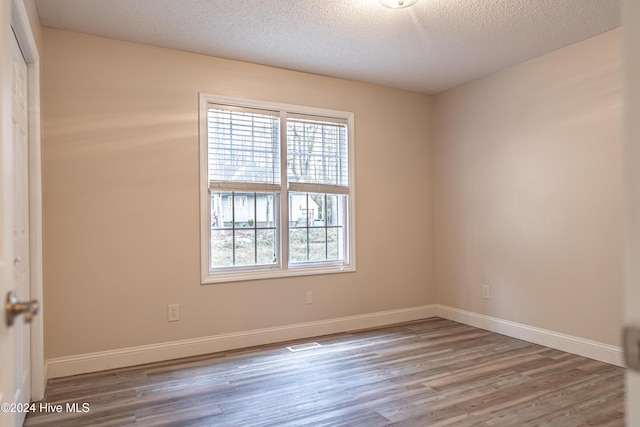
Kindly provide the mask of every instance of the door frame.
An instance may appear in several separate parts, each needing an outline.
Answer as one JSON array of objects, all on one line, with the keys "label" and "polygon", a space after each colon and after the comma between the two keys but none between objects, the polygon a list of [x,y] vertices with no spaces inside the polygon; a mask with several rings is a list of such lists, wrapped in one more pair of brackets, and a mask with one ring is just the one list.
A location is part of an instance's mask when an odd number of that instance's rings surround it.
[{"label": "door frame", "polygon": [[[26,62],[28,73],[28,101],[29,105],[28,142],[29,156],[28,160],[29,168],[29,203],[30,251],[30,298],[41,302],[40,312],[33,320],[31,324],[31,352],[30,356],[31,384],[31,401],[41,400],[44,396],[47,378],[44,356],[43,304],[42,229],[42,177],[41,154],[40,77],[40,57],[23,0],[11,0],[11,10],[10,23]],[[4,45],[3,50],[9,48],[8,39],[2,38]]]},{"label": "door frame", "polygon": [[[640,60],[637,55],[640,50],[640,3],[636,0],[624,0],[622,11],[623,52],[624,124],[623,160],[625,192],[625,266],[624,273],[625,295],[624,304],[626,325],[640,327],[640,267],[639,263],[640,253],[640,220],[638,216],[640,209],[640,124],[637,120],[640,116],[640,78],[638,74],[640,70]],[[640,407],[637,403],[640,399],[640,373],[628,369],[626,373],[626,425],[630,427],[640,425]]]}]

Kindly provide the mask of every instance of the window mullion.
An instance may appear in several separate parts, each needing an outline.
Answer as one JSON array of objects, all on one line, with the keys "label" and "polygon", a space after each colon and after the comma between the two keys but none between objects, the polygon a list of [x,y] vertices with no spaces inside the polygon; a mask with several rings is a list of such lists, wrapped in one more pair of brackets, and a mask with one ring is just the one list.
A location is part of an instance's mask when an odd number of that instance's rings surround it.
[{"label": "window mullion", "polygon": [[323,217],[324,230],[325,250],[325,260],[329,259],[328,240],[329,236],[328,235],[328,197],[326,193],[323,198],[324,200],[324,205],[323,210],[324,208]]},{"label": "window mullion", "polygon": [[281,110],[280,119],[280,163],[281,171],[280,175],[281,179],[280,198],[280,234],[279,238],[280,256],[280,265],[283,270],[287,270],[289,263],[289,204],[288,183],[287,160],[288,141],[287,122],[287,113]]},{"label": "window mullion", "polygon": [[235,215],[235,192],[231,192],[231,204],[232,222],[231,227],[232,225],[232,260],[234,267],[236,264],[236,238]]},{"label": "window mullion", "polygon": [[309,238],[310,240],[309,223],[309,193],[307,193],[305,198],[306,200],[305,210],[305,214],[306,218],[305,217],[306,245],[306,261],[308,262],[310,259],[310,245]]},{"label": "window mullion", "polygon": [[321,152],[322,156],[321,159],[322,165],[323,181],[325,181],[326,183],[327,178],[326,157],[327,153],[326,152],[326,133],[325,135],[326,130],[324,126],[321,129],[322,136],[321,137]]},{"label": "window mullion", "polygon": [[257,208],[257,194],[255,191],[253,194],[253,214],[254,248],[254,264],[257,265],[258,263],[258,239]]}]

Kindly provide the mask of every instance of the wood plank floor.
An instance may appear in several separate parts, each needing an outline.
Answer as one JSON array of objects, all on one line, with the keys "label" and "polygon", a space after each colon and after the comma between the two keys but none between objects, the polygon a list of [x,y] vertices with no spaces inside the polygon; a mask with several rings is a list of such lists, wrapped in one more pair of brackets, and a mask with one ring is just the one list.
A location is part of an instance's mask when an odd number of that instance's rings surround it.
[{"label": "wood plank floor", "polygon": [[438,318],[434,318],[383,328],[326,336],[294,343],[317,341],[322,347],[294,353],[284,348],[292,343],[272,345],[85,375],[49,380],[44,402],[54,404],[88,403],[90,411],[85,413],[29,413],[25,426],[279,426],[457,426],[624,426],[624,369]]}]

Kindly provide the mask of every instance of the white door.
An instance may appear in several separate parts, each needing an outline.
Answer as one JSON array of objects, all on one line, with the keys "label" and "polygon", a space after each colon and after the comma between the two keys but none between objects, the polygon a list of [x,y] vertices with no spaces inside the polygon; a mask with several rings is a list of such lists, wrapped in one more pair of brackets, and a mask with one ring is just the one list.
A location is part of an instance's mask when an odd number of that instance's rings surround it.
[{"label": "white door", "polygon": [[[4,284],[0,287],[2,302],[6,302],[7,295],[12,291],[18,301],[30,301],[29,260],[29,204],[28,159],[28,108],[27,67],[15,37],[11,36],[8,45],[9,51],[3,53],[7,61],[3,76],[3,88],[9,87],[5,105],[1,113],[11,117],[11,121],[3,120],[3,126],[9,126],[11,130],[3,129],[2,169],[3,211],[2,220],[4,250],[0,253],[1,273]],[[21,426],[26,414],[22,409],[22,405],[30,401],[30,329],[28,324],[24,322],[23,315],[13,319],[13,325],[9,325],[4,312],[1,317],[0,340],[2,356],[0,360],[0,380],[2,397],[0,401],[5,404],[0,412],[0,426]]]},{"label": "white door", "polygon": [[[29,216],[28,121],[28,109],[27,66],[15,36],[12,40],[12,92],[13,102],[12,115],[13,123],[14,187],[13,196],[14,202],[13,235],[14,260],[13,283],[14,291],[18,301],[30,301],[29,258]],[[30,399],[30,327],[21,317],[14,321],[16,350],[16,401],[28,403]]]}]

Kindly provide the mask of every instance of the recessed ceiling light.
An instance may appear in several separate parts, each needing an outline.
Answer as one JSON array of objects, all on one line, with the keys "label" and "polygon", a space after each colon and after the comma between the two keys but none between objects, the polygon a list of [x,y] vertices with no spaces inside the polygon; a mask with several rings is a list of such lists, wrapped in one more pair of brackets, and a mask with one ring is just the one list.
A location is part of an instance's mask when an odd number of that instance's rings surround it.
[{"label": "recessed ceiling light", "polygon": [[385,6],[389,8],[395,9],[404,8],[408,7],[416,3],[419,0],[380,0],[380,3]]}]

